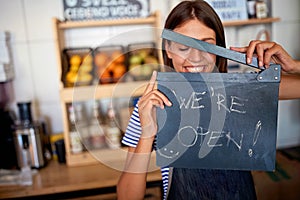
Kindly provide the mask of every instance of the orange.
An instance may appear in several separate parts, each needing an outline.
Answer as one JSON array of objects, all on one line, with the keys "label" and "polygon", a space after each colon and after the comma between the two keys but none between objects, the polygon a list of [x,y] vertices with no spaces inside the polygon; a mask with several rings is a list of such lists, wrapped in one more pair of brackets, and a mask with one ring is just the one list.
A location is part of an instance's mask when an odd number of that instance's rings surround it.
[{"label": "orange", "polygon": [[107,64],[109,60],[109,58],[107,54],[103,53],[98,53],[97,55],[96,53],[94,60],[95,58],[94,62],[95,60],[95,65],[98,67],[105,67]]},{"label": "orange", "polygon": [[113,77],[115,78],[119,78],[126,72],[126,68],[125,65],[121,64],[117,64],[119,65],[115,65],[113,69]]},{"label": "orange", "polygon": [[122,63],[125,61],[125,55],[119,50],[115,50],[111,55],[112,60],[113,62]]}]

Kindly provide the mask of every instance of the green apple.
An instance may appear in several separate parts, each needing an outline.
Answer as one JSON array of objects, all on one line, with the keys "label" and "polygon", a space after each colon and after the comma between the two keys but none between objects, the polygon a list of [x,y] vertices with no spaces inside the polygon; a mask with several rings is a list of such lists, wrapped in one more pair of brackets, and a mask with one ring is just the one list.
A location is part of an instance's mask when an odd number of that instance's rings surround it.
[{"label": "green apple", "polygon": [[130,66],[131,65],[140,65],[142,63],[143,59],[141,56],[137,55],[132,55],[129,59]]}]

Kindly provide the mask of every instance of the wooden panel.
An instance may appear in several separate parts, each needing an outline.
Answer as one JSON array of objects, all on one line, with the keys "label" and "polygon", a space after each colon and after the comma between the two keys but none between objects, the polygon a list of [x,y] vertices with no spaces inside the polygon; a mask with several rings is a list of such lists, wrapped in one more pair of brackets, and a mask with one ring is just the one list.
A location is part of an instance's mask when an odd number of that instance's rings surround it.
[{"label": "wooden panel", "polygon": [[265,18],[261,19],[255,19],[243,20],[233,21],[223,22],[223,26],[225,27],[236,26],[244,26],[248,25],[263,24],[276,22],[280,21],[280,18]]},{"label": "wooden panel", "polygon": [[148,82],[146,81],[140,81],[136,82],[130,82],[114,84],[98,85],[89,86],[85,86],[70,88],[65,88],[61,90],[61,99],[66,103],[70,103],[74,101],[83,101],[93,99],[110,98],[127,97],[134,96],[138,96],[142,94]]},{"label": "wooden panel", "polygon": [[131,25],[148,24],[155,24],[157,20],[157,16],[156,16],[158,12],[155,13],[155,14],[146,18],[127,19],[109,20],[99,20],[81,21],[77,21],[61,22],[58,27],[59,27],[59,29],[81,28],[87,27],[91,27],[110,26]]}]

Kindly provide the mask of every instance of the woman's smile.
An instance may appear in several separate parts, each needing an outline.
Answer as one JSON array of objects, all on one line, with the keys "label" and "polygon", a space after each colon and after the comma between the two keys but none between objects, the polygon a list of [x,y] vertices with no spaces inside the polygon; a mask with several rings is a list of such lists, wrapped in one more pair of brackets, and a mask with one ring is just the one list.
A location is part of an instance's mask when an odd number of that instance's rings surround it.
[{"label": "woman's smile", "polygon": [[187,65],[182,67],[182,72],[198,73],[202,72],[206,72],[208,67],[207,65],[199,65],[195,66],[191,65]]}]

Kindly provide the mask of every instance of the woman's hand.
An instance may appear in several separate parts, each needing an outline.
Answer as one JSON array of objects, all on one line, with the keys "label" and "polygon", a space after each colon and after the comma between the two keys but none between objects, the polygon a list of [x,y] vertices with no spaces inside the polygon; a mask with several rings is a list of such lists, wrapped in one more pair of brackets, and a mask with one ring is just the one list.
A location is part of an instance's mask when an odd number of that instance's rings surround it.
[{"label": "woman's hand", "polygon": [[173,105],[171,103],[165,95],[158,91],[155,87],[155,83],[157,75],[157,71],[154,71],[150,80],[143,94],[138,103],[138,107],[140,119],[140,121],[142,129],[142,133],[141,137],[144,138],[154,138],[157,132],[156,113],[156,107],[161,107],[159,108],[163,109],[165,105],[169,106]]},{"label": "woman's hand", "polygon": [[244,53],[246,53],[247,57],[247,63],[250,64],[254,55],[256,55],[258,59],[258,63],[260,67],[269,67],[269,66],[271,62],[282,65],[281,66],[283,71],[293,74],[300,74],[300,66],[299,61],[294,60],[282,47],[282,46],[274,42],[262,41],[258,40],[254,40],[249,43],[249,46],[243,47],[237,48],[239,47],[232,47],[229,49],[236,51]]}]

